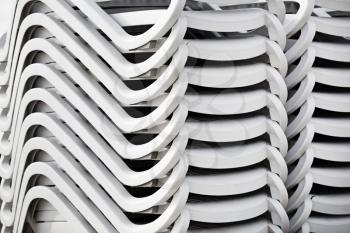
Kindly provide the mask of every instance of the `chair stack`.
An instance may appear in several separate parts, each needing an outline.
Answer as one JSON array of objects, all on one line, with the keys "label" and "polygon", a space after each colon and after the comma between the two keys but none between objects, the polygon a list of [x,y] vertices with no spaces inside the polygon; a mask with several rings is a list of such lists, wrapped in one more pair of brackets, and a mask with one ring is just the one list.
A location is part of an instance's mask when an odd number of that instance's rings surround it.
[{"label": "chair stack", "polygon": [[187,21],[187,29],[184,41],[188,49],[188,57],[183,74],[187,76],[189,84],[184,97],[189,111],[185,126],[189,139],[185,152],[189,165],[185,183],[189,188],[189,196],[186,206],[190,218],[189,232],[287,232],[289,221],[284,208],[287,204],[288,196],[284,184],[287,174],[287,169],[283,158],[287,151],[287,142],[284,132],[287,122],[287,116],[283,106],[287,97],[287,91],[283,78],[286,73],[287,64],[283,51],[285,44],[285,36],[281,22],[285,15],[284,5],[279,0],[268,5],[264,3],[255,3],[247,1],[245,5],[237,3],[240,1],[188,1],[188,7],[183,13]]},{"label": "chair stack", "polygon": [[[188,195],[188,188],[183,185],[187,169],[187,163],[183,154],[187,143],[185,135],[181,133],[187,114],[187,107],[182,100],[188,84],[180,75],[185,62],[186,49],[182,44],[182,38],[186,30],[185,21],[180,17],[185,1],[172,1],[168,7],[155,5],[145,7],[153,11],[158,20],[148,33],[137,36],[130,35],[122,27],[130,27],[130,31],[136,33],[144,27],[137,27],[143,20],[142,15],[133,15],[133,20],[127,15],[124,23],[112,17],[120,10],[127,13],[132,10],[128,1],[51,1],[18,1],[14,15],[8,47],[8,52],[1,79],[1,178],[1,212],[2,232],[60,232],[65,231],[88,232],[159,232],[170,227],[180,232],[183,227],[183,211]],[[160,100],[155,108],[133,109],[133,104],[153,102],[169,89],[167,96]],[[138,78],[158,77],[152,84],[136,89],[141,83]],[[138,159],[162,155],[158,163]],[[145,132],[143,137],[132,136],[137,132]],[[170,59],[167,69],[159,70]],[[144,61],[138,61],[148,55],[152,55]],[[159,7],[167,9],[156,12]]]},{"label": "chair stack", "polygon": [[9,30],[0,37],[0,109],[0,188],[2,233],[18,232],[39,233],[77,232],[126,233],[185,232],[200,233],[229,232],[248,233],[316,232],[329,218],[337,231],[348,225],[347,190],[349,184],[347,163],[349,127],[348,70],[343,67],[350,63],[347,37],[350,31],[346,11],[349,5],[345,0],[330,5],[331,0],[297,1],[298,5],[275,0],[36,0],[13,0]]},{"label": "chair stack", "polygon": [[290,216],[290,232],[315,232],[319,233],[334,232],[349,232],[350,226],[350,148],[349,144],[350,130],[350,71],[349,67],[350,61],[350,1],[317,0],[314,2],[310,1],[309,4],[314,4],[312,16],[306,21],[298,36],[291,37],[286,54],[290,66],[286,81],[289,91],[289,98],[286,104],[286,108],[289,115],[289,124],[286,131],[290,146],[286,159],[290,172],[286,184],[290,195],[287,210]]}]

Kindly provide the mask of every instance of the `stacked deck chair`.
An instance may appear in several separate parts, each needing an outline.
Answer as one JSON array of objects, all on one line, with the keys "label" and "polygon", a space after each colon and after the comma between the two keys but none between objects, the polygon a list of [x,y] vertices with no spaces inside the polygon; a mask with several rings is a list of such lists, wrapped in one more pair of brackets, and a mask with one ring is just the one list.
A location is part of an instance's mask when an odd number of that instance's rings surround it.
[{"label": "stacked deck chair", "polygon": [[[288,162],[305,161],[307,148],[313,148],[314,137],[304,133],[313,125],[316,132],[333,132],[332,136],[342,137],[350,132],[344,129],[346,119],[339,125],[330,119],[317,118],[314,113],[306,120],[297,122],[300,126],[288,125],[286,105],[293,116],[300,107],[307,106],[307,98],[299,103],[288,99],[285,77],[288,69],[288,61],[283,51],[286,47],[286,33],[291,38],[306,27],[310,8],[301,2],[300,7],[287,12],[284,3],[278,0],[258,1],[248,0],[22,0],[16,0],[10,8],[11,19],[7,32],[1,36],[0,115],[0,183],[2,233],[18,232],[39,233],[77,232],[124,233],[183,232],[228,232],[249,233],[288,232],[289,220],[286,210],[288,206],[288,195],[285,182],[292,188],[297,185],[292,172],[289,179],[285,158],[288,154],[286,129],[293,140],[298,135],[309,140],[306,149],[296,155],[291,148]],[[300,213],[311,198],[309,190],[291,209]],[[341,70],[337,79],[319,79],[338,90],[335,83],[344,83],[346,71]],[[310,165],[305,174],[297,176],[301,184],[307,183],[306,175],[314,177],[311,184],[316,183],[314,165]],[[331,144],[340,150],[336,160],[344,163],[343,145]],[[311,47],[322,51],[311,34]],[[331,169],[341,172],[340,167],[334,164]],[[310,82],[302,76],[298,82]],[[297,55],[290,60],[297,60]]]},{"label": "stacked deck chair", "polygon": [[286,183],[290,196],[287,210],[290,217],[290,232],[316,233],[336,232],[349,233],[350,224],[350,77],[350,1],[317,0],[308,2],[315,5],[312,13],[298,34],[291,36],[287,44],[286,55],[290,68],[286,80],[289,91],[289,98],[286,104],[286,108],[289,115],[289,123],[286,132],[290,145],[286,158],[289,169],[289,175]]},{"label": "stacked deck chair", "polygon": [[284,157],[287,151],[287,141],[283,131],[287,125],[287,115],[283,105],[286,101],[287,91],[283,78],[287,70],[287,62],[283,52],[286,41],[282,23],[285,16],[285,8],[281,1],[270,1],[266,3],[251,4],[255,1],[245,1],[246,5],[239,1],[188,1],[182,16],[187,20],[187,29],[183,40],[187,50],[187,60],[181,75],[187,76],[188,86],[184,95],[184,100],[188,107],[188,115],[183,130],[188,134],[188,140],[184,155],[189,165],[184,184],[188,187],[189,193],[185,208],[189,221],[189,232],[287,232],[290,223],[284,208],[287,204],[288,196],[284,183],[287,173]]}]

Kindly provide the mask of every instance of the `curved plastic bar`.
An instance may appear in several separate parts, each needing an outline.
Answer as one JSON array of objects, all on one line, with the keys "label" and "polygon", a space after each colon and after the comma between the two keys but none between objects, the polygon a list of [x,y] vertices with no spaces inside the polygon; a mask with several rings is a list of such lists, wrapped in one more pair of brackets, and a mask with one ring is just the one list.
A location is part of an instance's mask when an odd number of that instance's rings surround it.
[{"label": "curved plastic bar", "polygon": [[168,8],[166,12],[159,17],[156,23],[148,30],[142,34],[136,36],[132,36],[126,32],[124,30],[119,24],[115,21],[104,11],[99,7],[95,1],[83,2],[77,0],[73,0],[72,3],[77,7],[89,18],[93,19],[94,24],[104,32],[112,41],[115,46],[125,49],[134,49],[143,45],[144,45],[152,40],[157,39],[168,31],[174,25],[176,21],[180,16],[182,12],[184,5],[186,1],[184,0],[177,1],[171,0]]},{"label": "curved plastic bar", "polygon": [[290,195],[288,204],[287,209],[286,207],[288,213],[289,213],[298,208],[298,207],[303,205],[303,202],[309,198],[310,194],[313,184],[313,178],[311,174],[309,172],[304,178],[298,185],[295,191]]},{"label": "curved plastic bar", "polygon": [[278,124],[263,116],[250,117],[252,118],[236,120],[227,120],[205,121],[192,120],[190,119],[186,121],[185,126],[189,134],[189,138],[202,141],[225,142],[241,141],[253,138],[260,136],[265,133],[269,134],[272,145],[280,149],[281,153],[284,154],[287,152],[287,141],[281,128]]},{"label": "curved plastic bar", "polygon": [[[222,91],[214,91],[207,93],[198,93],[195,91],[188,90],[184,97],[184,98],[187,103],[189,112],[193,112],[211,115],[232,115],[253,112],[261,109],[265,107],[269,108],[271,119],[279,123],[284,130],[287,126],[287,114],[283,105],[279,98],[267,91],[263,90],[256,90],[244,92],[240,92],[232,90]],[[131,106],[154,107],[158,106],[167,95],[168,94],[164,94],[153,101],[150,101],[138,104],[130,105]]]},{"label": "curved plastic bar", "polygon": [[303,55],[306,50],[312,48],[312,41],[317,31],[325,34],[342,37],[346,37],[350,36],[350,32],[349,21],[348,19],[340,18],[329,18],[315,17],[311,17],[310,19],[301,30],[301,33],[297,41],[287,50],[286,54],[289,65],[290,64]]},{"label": "curved plastic bar", "polygon": [[[287,180],[286,184],[287,188],[291,188],[301,182],[307,175],[309,172],[312,176],[312,182],[315,183],[326,186],[335,187],[350,187],[349,178],[350,174],[350,170],[345,167],[331,167],[321,168],[323,167],[318,168],[312,167],[312,164],[315,156],[313,154],[315,153],[311,150],[307,150],[305,155],[301,157],[295,167],[290,173]],[[305,184],[298,184],[303,186]]]},{"label": "curved plastic bar", "polygon": [[274,218],[276,224],[281,226],[283,230],[287,230],[289,226],[288,216],[285,213],[283,208],[278,201],[271,199],[263,194],[257,194],[253,195],[247,196],[240,198],[230,199],[210,201],[211,200],[205,200],[197,202],[189,203],[187,205],[191,215],[191,219],[195,221],[211,223],[223,223],[240,221],[254,218],[259,216],[263,214],[267,211],[272,211],[271,215],[275,215],[276,218]]},{"label": "curved plastic bar", "polygon": [[327,186],[336,187],[350,187],[350,178],[349,180],[350,174],[350,169],[346,167],[341,167],[339,168],[312,168],[311,172],[313,176],[314,180],[314,184],[315,183]]},{"label": "curved plastic bar", "polygon": [[[348,213],[349,209],[346,204],[345,207],[343,202],[342,204],[344,207],[338,205],[337,206],[338,200],[323,199],[321,204],[318,197],[314,197],[311,199],[307,199],[306,202],[308,207],[304,208],[305,205],[303,205],[297,210],[296,215],[292,217],[293,221],[291,223],[291,229],[294,232],[299,228],[302,233],[320,232],[323,233],[329,232],[330,230],[338,232],[345,233],[347,230],[350,223],[349,219],[347,215],[343,215],[340,213]],[[309,216],[312,210],[319,211],[321,206],[325,209],[328,214],[330,210],[332,215]],[[332,200],[332,203],[328,202]],[[323,210],[320,211],[323,212]]]},{"label": "curved plastic bar", "polygon": [[[327,68],[313,67],[311,71],[314,75],[317,83],[338,87],[350,87],[350,80],[349,76],[350,72],[350,69],[342,68],[343,69],[335,68]],[[328,78],[331,76],[333,78]]]},{"label": "curved plastic bar", "polygon": [[300,82],[304,76],[308,74],[308,72],[312,72],[311,67],[316,57],[341,62],[350,62],[350,52],[349,54],[350,47],[346,44],[340,44],[320,42],[313,42],[301,58],[301,61],[293,71],[286,77],[288,89],[296,85],[298,81]]},{"label": "curved plastic bar", "polygon": [[[82,2],[78,0],[74,0],[70,2],[78,8],[89,18],[94,19],[94,23],[110,38],[116,47],[127,49],[134,49],[143,45],[144,45],[152,40],[157,39],[169,31],[179,17],[185,4],[185,0],[176,1],[174,0],[171,1],[167,11],[158,20],[151,28],[144,33],[137,36],[131,36],[115,21],[104,11],[98,5],[96,1]],[[67,13],[64,11],[73,7],[64,1],[62,1],[55,3],[43,0],[43,2],[56,11]],[[22,12],[22,8],[35,1],[29,0],[19,0],[18,2],[17,11]],[[68,17],[60,17],[65,19]]]},{"label": "curved plastic bar", "polygon": [[349,193],[345,193],[341,194],[342,193],[333,194],[318,195],[313,197],[312,199],[313,203],[313,210],[317,212],[322,213],[334,215],[348,215],[350,212],[349,200],[350,196]]},{"label": "curved plastic bar", "polygon": [[333,168],[317,168],[311,167],[314,155],[314,151],[310,150],[299,160],[297,165],[288,178],[287,183],[287,187],[291,187],[298,184],[297,188],[291,196],[287,210],[292,211],[302,204],[311,195],[312,197],[312,207],[314,211],[327,214],[336,215],[347,214],[350,210],[350,208],[342,201],[349,197],[349,194],[345,193],[335,193],[331,195],[321,194],[316,195],[310,194],[313,184],[318,184],[330,187],[350,187],[349,178],[349,169],[345,167]]},{"label": "curved plastic bar", "polygon": [[189,56],[197,58],[210,60],[223,61],[242,60],[256,57],[266,53],[269,57],[271,66],[277,68],[283,77],[286,75],[288,65],[285,57],[280,47],[274,42],[264,37],[260,36],[253,36],[248,38],[240,39],[228,39],[222,40],[218,43],[214,40],[207,39],[199,40],[185,40],[188,46],[189,52]]},{"label": "curved plastic bar", "polygon": [[[316,24],[316,28],[318,32],[320,32],[331,35],[343,37],[347,37],[350,36],[350,32],[349,19],[347,18],[335,18],[329,17],[331,18],[317,17],[311,17],[310,21],[312,21]],[[347,4],[350,6],[350,3]]]},{"label": "curved plastic bar", "polygon": [[317,5],[325,8],[342,11],[350,11],[350,2],[347,0],[339,0],[335,1],[329,0],[315,0],[316,4]]},{"label": "curved plastic bar", "polygon": [[307,198],[309,199],[306,199],[302,206],[299,207],[296,212],[293,216],[290,221],[290,225],[289,232],[293,233],[298,231],[308,219],[312,211],[312,202],[311,198]]},{"label": "curved plastic bar", "polygon": [[312,164],[314,160],[314,158],[311,151],[306,151],[306,153],[299,159],[297,164],[289,174],[286,182],[286,186],[288,189],[293,187],[303,180],[307,173],[309,173],[312,168]]},{"label": "curved plastic bar", "polygon": [[191,233],[215,233],[219,231],[223,233],[239,232],[242,233],[246,232],[255,233],[268,233],[273,232],[278,233],[282,233],[281,229],[279,227],[277,231],[272,231],[273,226],[276,226],[264,219],[257,219],[259,220],[250,221],[246,223],[242,223],[234,225],[223,226],[215,227],[211,227],[207,226],[202,228],[196,229],[190,229],[186,232]]},{"label": "curved plastic bar", "polygon": [[314,125],[315,131],[317,133],[330,136],[339,137],[350,137],[350,133],[349,129],[350,125],[350,118],[344,118],[332,118],[331,119],[325,118],[313,118],[311,122],[310,123]]},{"label": "curved plastic bar", "polygon": [[30,206],[35,200],[39,199],[43,199],[47,201],[51,204],[62,213],[65,214],[66,218],[75,226],[76,230],[86,233],[92,233],[95,231],[87,223],[78,212],[72,205],[57,189],[48,187],[42,187],[38,186],[32,188],[28,190],[23,201],[22,208],[18,215],[17,222],[14,226],[13,232],[23,232],[24,223],[26,218],[26,215],[29,210]]},{"label": "curved plastic bar", "polygon": [[299,58],[302,57],[307,50],[311,49],[312,42],[316,33],[317,28],[315,24],[311,21],[312,22],[308,21],[308,22],[301,30],[300,35],[297,40],[293,40],[289,39],[288,42],[292,44],[285,53],[288,61],[289,66],[291,64]]},{"label": "curved plastic bar", "polygon": [[328,217],[323,217],[319,216],[321,217],[312,217],[307,220],[307,224],[311,227],[309,231],[303,231],[303,233],[313,232],[326,233],[332,231],[338,232],[341,233],[346,233],[348,230],[350,226],[350,217],[348,216],[336,216],[332,217],[326,216]]},{"label": "curved plastic bar", "polygon": [[267,79],[271,92],[272,93],[278,96],[282,103],[285,103],[287,98],[287,90],[283,78],[279,72],[275,69],[270,66],[263,63],[256,63],[254,64],[235,66],[234,64],[230,64],[223,66],[207,66],[205,65],[201,67],[185,67],[184,71],[188,78],[189,84],[206,87],[215,88],[232,88],[243,87],[252,85],[260,83]]},{"label": "curved plastic bar", "polygon": [[2,65],[1,63],[6,63],[8,58],[9,46],[11,37],[12,21],[14,18],[15,11],[17,2],[15,1],[8,0],[8,1],[2,3],[5,4],[9,8],[1,11],[2,17],[2,19],[5,19],[5,23],[3,22],[2,29],[5,31],[0,31],[0,63]]},{"label": "curved plastic bar", "polygon": [[286,110],[290,113],[296,110],[302,106],[306,102],[314,101],[314,107],[320,109],[337,112],[350,112],[349,94],[345,93],[338,93],[334,92],[330,93],[314,92],[313,89],[316,83],[315,78],[312,74],[309,74],[307,78],[302,81],[298,89],[286,103]]},{"label": "curved plastic bar", "polygon": [[312,92],[315,85],[316,84],[314,75],[309,73],[307,77],[303,79],[304,80],[300,83],[299,87],[295,93],[290,97],[285,106],[286,106],[287,113],[291,113],[293,112],[302,106],[307,101],[311,99]]},{"label": "curved plastic bar", "polygon": [[270,172],[264,168],[257,168],[255,169],[251,169],[239,172],[221,172],[210,174],[191,174],[191,173],[186,176],[186,181],[189,186],[190,193],[211,196],[217,196],[236,195],[251,192],[259,189],[265,186],[267,186],[271,189],[273,198],[280,201],[282,205],[286,206],[288,201],[288,196],[287,191],[283,183],[280,179],[276,174]]},{"label": "curved plastic bar", "polygon": [[284,182],[287,177],[287,168],[283,157],[280,151],[265,142],[259,142],[257,143],[253,143],[242,145],[232,145],[228,146],[222,145],[212,148],[204,143],[196,145],[194,144],[186,149],[185,153],[191,166],[212,169],[224,169],[244,167],[259,163],[266,159],[269,161],[271,171],[279,175]]},{"label": "curved plastic bar", "polygon": [[[291,15],[287,14],[284,23],[284,28],[286,32],[288,38],[290,37],[300,30],[308,20],[311,15],[314,8],[314,6],[315,0],[310,0],[306,1],[302,0],[293,0],[293,1],[298,3],[299,4],[299,8],[298,12],[294,15]],[[288,0],[283,0],[286,1]]]},{"label": "curved plastic bar", "polygon": [[263,1],[257,0],[194,0],[198,2],[206,3],[212,6],[213,5],[221,7],[224,6],[232,6],[244,4],[251,4],[256,7],[259,4],[265,4],[267,3],[268,10],[274,14],[276,14],[280,21],[283,22],[284,20],[285,15],[286,11],[285,7],[282,1],[278,0],[261,0]]},{"label": "curved plastic bar", "polygon": [[348,143],[344,142],[314,142],[311,144],[311,148],[314,152],[315,159],[316,158],[331,161],[345,162],[349,162],[350,160],[349,156],[350,150]]},{"label": "curved plastic bar", "polygon": [[312,92],[312,97],[315,101],[316,105],[317,108],[336,112],[350,112],[350,94],[348,93],[320,93],[314,92],[313,94]]},{"label": "curved plastic bar", "polygon": [[[23,181],[21,185],[21,193],[20,195],[22,199],[18,201],[21,205],[27,194],[24,194],[26,189],[32,190],[32,188],[29,181],[36,179],[41,176],[46,178],[50,180],[55,187],[54,188],[70,201],[72,204],[82,216],[88,224],[97,231],[117,232],[96,207],[97,206],[92,205],[90,200],[86,196],[82,194],[77,186],[70,179],[64,172],[60,170],[58,166],[54,162],[48,163],[36,162],[31,164],[27,167],[23,177]],[[20,206],[17,216],[23,210]],[[38,184],[36,187],[42,188]]]},{"label": "curved plastic bar", "polygon": [[[284,30],[280,21],[271,13],[265,10],[257,8],[249,8],[247,9],[241,9],[218,11],[184,11],[183,14],[187,19],[187,27],[200,30],[222,32],[247,31],[253,30],[265,26],[268,30],[268,37],[278,43],[282,49],[285,47],[286,42],[286,38],[283,32]],[[126,12],[110,15],[122,26],[151,25],[159,19],[159,17],[166,13],[164,10],[148,10],[150,11]]]}]

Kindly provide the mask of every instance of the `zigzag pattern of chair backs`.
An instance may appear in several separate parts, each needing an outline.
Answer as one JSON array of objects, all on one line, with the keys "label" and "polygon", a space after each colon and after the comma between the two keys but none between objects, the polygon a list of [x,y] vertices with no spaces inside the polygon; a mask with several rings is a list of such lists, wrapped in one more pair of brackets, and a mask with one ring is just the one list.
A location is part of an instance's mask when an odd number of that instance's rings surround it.
[{"label": "zigzag pattern of chair backs", "polygon": [[[350,1],[343,0],[333,4],[331,0],[296,1],[267,0],[77,0],[17,0],[10,3],[8,30],[0,38],[0,197],[1,201],[0,218],[3,233],[17,232],[50,233],[67,231],[132,233],[179,232],[205,233],[224,232],[319,232],[329,217],[337,233],[349,225],[350,207],[339,207],[340,200],[347,202],[348,173],[349,131],[348,69],[340,68],[350,64],[349,44],[350,24],[346,12],[350,10]],[[331,59],[331,64],[317,59]],[[331,188],[318,188],[320,184]],[[326,195],[333,190],[336,195]],[[314,212],[325,214],[320,217]]]}]

